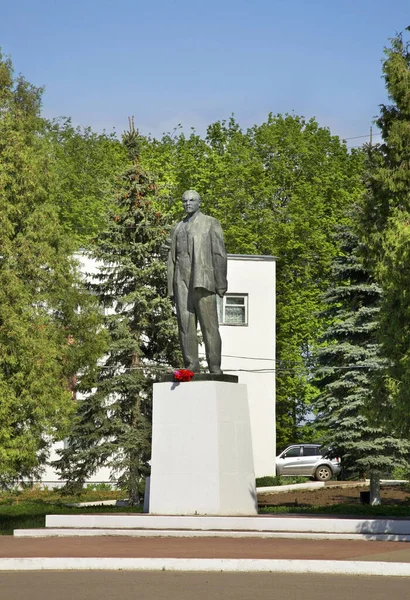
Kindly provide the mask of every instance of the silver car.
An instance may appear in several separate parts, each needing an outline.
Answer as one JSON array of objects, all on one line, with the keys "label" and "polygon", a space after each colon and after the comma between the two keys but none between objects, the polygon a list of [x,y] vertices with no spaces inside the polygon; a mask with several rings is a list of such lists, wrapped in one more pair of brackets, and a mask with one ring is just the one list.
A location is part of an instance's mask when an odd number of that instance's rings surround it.
[{"label": "silver car", "polygon": [[322,455],[327,451],[317,444],[296,444],[288,447],[280,454],[276,458],[276,475],[290,475],[314,477],[317,481],[327,481],[340,472],[341,467],[339,458],[329,459]]}]

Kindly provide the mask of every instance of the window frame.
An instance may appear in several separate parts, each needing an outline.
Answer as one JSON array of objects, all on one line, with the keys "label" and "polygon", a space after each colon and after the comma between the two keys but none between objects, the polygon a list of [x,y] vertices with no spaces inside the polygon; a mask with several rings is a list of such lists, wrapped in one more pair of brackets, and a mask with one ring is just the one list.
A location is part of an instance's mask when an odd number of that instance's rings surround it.
[{"label": "window frame", "polygon": [[[249,311],[248,307],[249,301],[249,297],[248,293],[227,293],[221,299],[218,295],[217,297],[218,319],[220,327],[221,326],[247,327],[249,323]],[[240,323],[232,323],[226,322],[226,307],[230,306],[226,301],[230,298],[243,298],[243,305],[236,305],[244,308],[244,321]]]}]

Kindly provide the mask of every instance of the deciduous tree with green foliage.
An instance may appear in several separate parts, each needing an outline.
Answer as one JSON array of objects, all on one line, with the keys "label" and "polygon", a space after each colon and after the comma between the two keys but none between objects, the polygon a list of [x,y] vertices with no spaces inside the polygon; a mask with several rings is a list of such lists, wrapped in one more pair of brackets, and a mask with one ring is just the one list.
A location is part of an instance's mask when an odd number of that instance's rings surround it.
[{"label": "deciduous tree with green foliage", "polygon": [[154,178],[140,165],[137,134],[132,127],[124,137],[124,144],[130,154],[132,166],[125,171],[118,186],[115,207],[105,231],[98,236],[93,253],[100,266],[92,289],[106,310],[105,324],[110,336],[109,348],[101,366],[101,372],[95,392],[78,402],[77,420],[69,438],[68,448],[63,451],[58,465],[63,478],[68,480],[68,488],[79,486],[100,466],[109,466],[119,485],[127,490],[131,504],[139,503],[145,476],[149,473],[151,446],[152,386],[161,373],[181,364],[176,321],[171,300],[167,297],[166,252],[164,248],[170,229],[168,222],[156,205],[156,186]]},{"label": "deciduous tree with green foliage", "polygon": [[367,247],[367,260],[383,289],[383,299],[380,311],[380,341],[383,354],[388,362],[386,372],[377,385],[377,401],[373,409],[379,413],[380,419],[389,419],[406,437],[410,436],[410,325],[409,273],[410,245],[409,225],[410,220],[410,46],[402,33],[391,40],[391,46],[385,49],[385,59],[383,63],[383,72],[390,101],[390,105],[382,105],[379,117],[376,122],[382,133],[383,142],[378,146],[368,148],[370,172],[361,223],[363,234]]},{"label": "deciduous tree with green foliage", "polygon": [[88,242],[102,230],[113,199],[113,187],[117,177],[125,168],[128,161],[128,157],[124,147],[114,134],[99,134],[92,131],[90,127],[74,127],[69,118],[61,118],[47,123],[47,138],[49,142],[49,150],[53,157],[53,169],[55,173],[55,186],[51,193],[58,210],[60,221],[65,231],[69,233],[78,248],[87,246]]},{"label": "deciduous tree with green foliage", "polygon": [[[84,290],[73,257],[69,240],[60,227],[56,210],[50,198],[54,183],[51,160],[44,135],[45,125],[40,113],[42,90],[31,85],[22,78],[14,79],[11,61],[0,54],[0,485],[37,475],[47,455],[51,441],[66,433],[74,407],[73,388],[90,385],[94,378],[96,361],[103,348],[103,340],[98,331],[100,321],[93,298]],[[78,373],[76,384],[72,378]]]},{"label": "deciduous tree with green foliage", "polygon": [[410,285],[409,263],[410,259],[410,213],[404,210],[396,210],[390,220],[384,236],[383,245],[384,253],[383,258],[378,265],[377,274],[383,288],[383,300],[381,306],[379,325],[379,338],[387,364],[386,371],[376,384],[376,404],[374,408],[380,420],[385,420],[387,416],[391,426],[400,432],[405,438],[410,439],[410,418],[409,414],[410,396],[410,303],[409,295]]},{"label": "deciduous tree with green foliage", "polygon": [[318,316],[321,304],[320,295],[327,288],[331,261],[337,250],[333,235],[335,225],[343,221],[346,208],[356,201],[362,192],[363,157],[361,152],[349,152],[340,139],[318,124],[315,119],[308,120],[294,115],[269,115],[266,122],[243,131],[235,119],[210,124],[204,139],[194,132],[189,136],[176,132],[159,140],[145,140],[142,150],[142,162],[159,173],[159,184],[163,186],[163,208],[174,214],[182,192],[189,188],[197,189],[203,199],[204,211],[221,221],[228,252],[277,256],[277,441],[280,448],[309,436],[309,428],[304,424],[311,400],[317,392],[311,383],[311,355],[322,326]]}]

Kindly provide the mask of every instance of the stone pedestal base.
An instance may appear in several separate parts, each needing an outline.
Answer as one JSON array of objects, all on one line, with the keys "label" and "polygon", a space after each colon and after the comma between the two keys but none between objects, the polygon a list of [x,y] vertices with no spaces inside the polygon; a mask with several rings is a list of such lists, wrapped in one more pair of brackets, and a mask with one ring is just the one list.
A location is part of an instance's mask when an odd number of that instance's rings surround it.
[{"label": "stone pedestal base", "polygon": [[257,505],[250,424],[246,385],[215,381],[193,382],[154,384],[153,403],[153,430],[149,510],[150,514],[176,515],[257,515]]}]

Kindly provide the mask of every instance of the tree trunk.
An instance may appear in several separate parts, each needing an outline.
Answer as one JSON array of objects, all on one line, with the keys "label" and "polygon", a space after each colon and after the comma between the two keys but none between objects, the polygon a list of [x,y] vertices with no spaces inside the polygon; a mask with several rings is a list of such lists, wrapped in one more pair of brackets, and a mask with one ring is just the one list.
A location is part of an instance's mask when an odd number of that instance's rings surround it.
[{"label": "tree trunk", "polygon": [[370,505],[381,505],[380,492],[380,473],[376,471],[374,473],[373,470],[370,474]]},{"label": "tree trunk", "polygon": [[130,506],[135,506],[140,504],[140,494],[139,490],[140,476],[140,472],[138,466],[138,456],[136,452],[131,450],[130,453],[129,479],[129,495],[128,502]]}]

